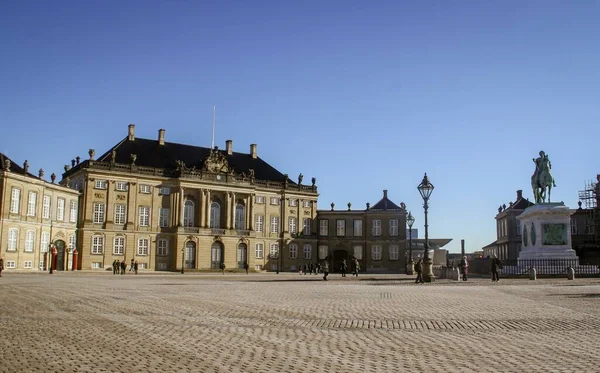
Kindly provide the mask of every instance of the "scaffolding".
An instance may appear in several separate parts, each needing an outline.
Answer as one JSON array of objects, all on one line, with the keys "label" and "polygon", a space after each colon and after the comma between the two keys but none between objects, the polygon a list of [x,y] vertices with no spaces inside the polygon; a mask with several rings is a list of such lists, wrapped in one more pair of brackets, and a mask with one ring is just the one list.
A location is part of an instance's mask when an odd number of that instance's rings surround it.
[{"label": "scaffolding", "polygon": [[588,235],[589,239],[587,243],[591,246],[596,247],[600,246],[600,173],[597,177],[598,182],[591,181],[586,181],[584,189],[579,191],[579,197],[580,207],[584,208],[587,212],[587,218],[585,230],[585,234]]}]

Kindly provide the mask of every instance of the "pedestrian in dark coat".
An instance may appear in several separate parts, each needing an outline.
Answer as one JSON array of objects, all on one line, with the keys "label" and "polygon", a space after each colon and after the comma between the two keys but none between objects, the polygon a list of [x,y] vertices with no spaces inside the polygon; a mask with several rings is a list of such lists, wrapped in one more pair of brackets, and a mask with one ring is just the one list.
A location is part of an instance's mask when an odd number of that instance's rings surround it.
[{"label": "pedestrian in dark coat", "polygon": [[341,271],[342,277],[346,277],[347,264],[346,259],[343,259],[341,265],[340,269]]},{"label": "pedestrian in dark coat", "polygon": [[121,275],[124,275],[126,271],[126,267],[127,267],[125,260],[124,259],[121,263]]},{"label": "pedestrian in dark coat", "polygon": [[247,262],[244,262],[243,268],[245,269],[246,273],[247,274],[248,274],[249,266]]},{"label": "pedestrian in dark coat", "polygon": [[467,257],[465,256],[464,255],[459,265],[462,276],[462,280],[465,281],[467,281],[468,265]]},{"label": "pedestrian in dark coat", "polygon": [[491,262],[492,282],[498,282],[499,280],[499,270],[502,269],[502,264],[500,260],[494,254]]},{"label": "pedestrian in dark coat", "polygon": [[422,263],[421,259],[418,259],[414,266],[414,271],[417,275],[415,283],[424,283],[424,282],[422,274]]},{"label": "pedestrian in dark coat", "polygon": [[4,261],[1,257],[0,260],[0,277],[2,277],[2,272],[4,269]]},{"label": "pedestrian in dark coat", "polygon": [[139,262],[135,261],[133,266],[134,268],[135,274],[138,274],[138,263]]},{"label": "pedestrian in dark coat", "polygon": [[327,277],[329,273],[329,264],[327,260],[325,260],[322,267],[324,276],[323,277],[324,280],[327,281]]}]

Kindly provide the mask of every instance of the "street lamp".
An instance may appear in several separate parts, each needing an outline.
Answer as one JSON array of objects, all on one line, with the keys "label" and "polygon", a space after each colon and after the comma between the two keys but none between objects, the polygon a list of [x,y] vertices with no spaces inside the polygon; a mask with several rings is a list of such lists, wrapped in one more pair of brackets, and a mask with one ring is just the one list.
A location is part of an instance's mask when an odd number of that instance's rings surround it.
[{"label": "street lamp", "polygon": [[181,274],[184,274],[184,268],[185,252],[185,243],[183,248],[182,246],[182,261]]},{"label": "street lamp", "polygon": [[429,256],[428,226],[428,201],[434,187],[430,182],[428,178],[426,172],[422,181],[417,188],[422,197],[424,202],[425,230],[424,255],[423,262],[424,266],[423,271],[423,280],[426,282],[433,282],[435,278],[433,274],[432,268],[433,264],[432,260]]},{"label": "street lamp", "polygon": [[412,227],[415,221],[414,215],[413,217],[410,211],[409,212],[406,220],[409,228],[409,254],[408,269],[407,274],[409,275],[413,275],[414,271],[414,265],[412,251]]}]

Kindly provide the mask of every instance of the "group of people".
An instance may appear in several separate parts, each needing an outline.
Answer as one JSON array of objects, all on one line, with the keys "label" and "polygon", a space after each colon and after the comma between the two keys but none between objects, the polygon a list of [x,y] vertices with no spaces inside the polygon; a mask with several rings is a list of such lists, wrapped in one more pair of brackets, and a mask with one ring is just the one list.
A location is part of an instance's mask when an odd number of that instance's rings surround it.
[{"label": "group of people", "polygon": [[[301,265],[299,271],[300,274],[315,274],[323,273],[323,280],[327,281],[327,277],[329,273],[330,269],[329,264],[329,259],[327,258],[321,263],[310,263]],[[342,277],[346,277],[348,269],[348,264],[346,259],[343,259],[340,265],[340,272]],[[353,275],[357,277],[360,269],[360,264],[357,258],[352,258],[353,268],[354,268]]]},{"label": "group of people", "polygon": [[[114,260],[112,266],[114,275],[118,274],[122,275],[126,273],[127,267],[125,260],[121,261],[117,260]],[[132,272],[138,273],[138,262],[136,261],[132,258],[130,264],[131,262],[130,266],[129,271]]]},{"label": "group of people", "polygon": [[[502,263],[494,254],[490,264],[491,266],[492,282],[499,282],[499,272],[503,267]],[[467,277],[469,264],[466,256],[463,256],[458,266],[460,273],[462,281],[468,281]],[[415,283],[424,283],[423,276],[423,267],[422,260],[418,259],[414,266],[414,271],[417,275]],[[452,263],[452,267],[454,268],[454,263]]]}]

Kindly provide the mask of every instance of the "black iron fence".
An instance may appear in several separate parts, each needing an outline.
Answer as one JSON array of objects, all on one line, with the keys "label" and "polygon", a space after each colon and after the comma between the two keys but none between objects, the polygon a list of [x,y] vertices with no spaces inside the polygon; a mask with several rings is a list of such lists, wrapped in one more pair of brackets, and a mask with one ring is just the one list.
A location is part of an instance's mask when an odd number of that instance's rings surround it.
[{"label": "black iron fence", "polygon": [[[549,276],[553,277],[566,276],[569,267],[573,268],[576,276],[585,277],[600,276],[600,269],[598,265],[594,264],[580,264],[577,259],[524,259],[518,260],[501,260],[502,267],[499,272],[502,276],[515,277],[528,275],[531,268],[535,268],[538,276]],[[476,274],[487,275],[491,274],[491,258],[479,258],[470,260],[468,271],[472,274]]]}]

